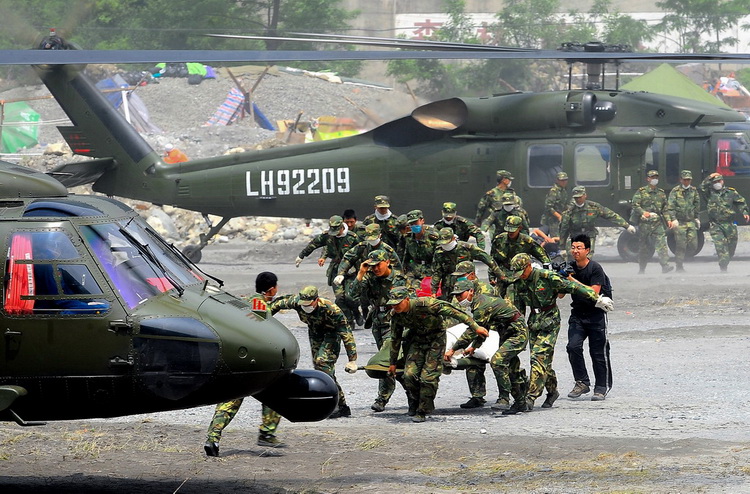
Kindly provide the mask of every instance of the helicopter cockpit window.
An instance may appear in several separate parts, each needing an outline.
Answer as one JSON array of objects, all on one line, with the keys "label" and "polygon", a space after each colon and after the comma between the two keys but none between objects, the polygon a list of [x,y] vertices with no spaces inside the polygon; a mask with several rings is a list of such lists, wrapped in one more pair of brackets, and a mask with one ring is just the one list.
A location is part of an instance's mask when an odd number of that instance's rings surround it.
[{"label": "helicopter cockpit window", "polygon": [[5,312],[15,315],[45,314],[58,315],[94,315],[106,312],[110,306],[108,301],[100,298],[103,292],[88,267],[82,261],[82,257],[67,235],[60,231],[46,231],[42,232],[17,232],[11,235],[6,266],[4,305]]},{"label": "helicopter cockpit window", "polygon": [[575,149],[575,176],[577,185],[592,186],[605,186],[610,184],[610,166],[611,148],[609,144],[603,143],[597,143],[595,144],[578,144]]},{"label": "helicopter cockpit window", "polygon": [[531,145],[528,149],[527,165],[528,169],[528,183],[530,187],[539,187],[550,188],[555,182],[557,173],[563,171],[562,165],[563,161],[563,146],[559,144],[542,144],[538,145]]},{"label": "helicopter cockpit window", "polygon": [[172,289],[182,290],[182,285],[198,283],[202,280],[164,244],[156,240],[156,236],[150,234],[138,221],[82,226],[81,231],[82,235],[101,264],[104,270],[130,309],[151,297]]},{"label": "helicopter cockpit window", "polygon": [[717,159],[716,172],[726,176],[732,176],[739,175],[746,176],[750,175],[750,146],[744,135],[728,138],[722,138],[717,140]]}]

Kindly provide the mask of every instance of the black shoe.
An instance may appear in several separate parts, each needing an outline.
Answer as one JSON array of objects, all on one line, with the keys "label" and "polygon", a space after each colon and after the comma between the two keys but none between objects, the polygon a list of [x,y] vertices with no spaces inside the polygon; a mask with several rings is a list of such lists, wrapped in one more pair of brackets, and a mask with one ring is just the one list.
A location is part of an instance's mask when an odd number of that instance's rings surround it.
[{"label": "black shoe", "polygon": [[470,398],[467,402],[460,405],[461,408],[466,409],[470,409],[483,407],[485,403],[485,401],[483,398],[475,397]]},{"label": "black shoe", "polygon": [[517,399],[509,409],[502,411],[502,415],[514,415],[520,412],[527,412],[527,404],[525,399]]},{"label": "black shoe", "polygon": [[544,402],[541,406],[543,408],[551,408],[556,400],[558,399],[560,395],[558,391],[554,391],[552,394],[548,393],[546,398]]},{"label": "black shoe", "polygon": [[666,265],[662,266],[662,273],[665,274],[670,272],[674,270],[674,267],[670,265]]},{"label": "black shoe", "polygon": [[338,411],[340,417],[350,417],[351,415],[351,411],[349,406],[345,405],[340,405]]},{"label": "black shoe", "polygon": [[219,446],[218,442],[208,441],[204,444],[204,448],[205,454],[209,457],[218,457],[219,455]]},{"label": "black shoe", "polygon": [[286,444],[280,441],[275,435],[266,433],[260,433],[257,442],[258,445],[261,446],[273,448],[285,448]]},{"label": "black shoe", "polygon": [[409,405],[408,407],[407,416],[413,417],[417,414],[418,404],[416,400],[409,400]]},{"label": "black shoe", "polygon": [[375,413],[382,412],[385,410],[385,404],[384,404],[380,402],[376,401],[371,405],[371,408]]}]

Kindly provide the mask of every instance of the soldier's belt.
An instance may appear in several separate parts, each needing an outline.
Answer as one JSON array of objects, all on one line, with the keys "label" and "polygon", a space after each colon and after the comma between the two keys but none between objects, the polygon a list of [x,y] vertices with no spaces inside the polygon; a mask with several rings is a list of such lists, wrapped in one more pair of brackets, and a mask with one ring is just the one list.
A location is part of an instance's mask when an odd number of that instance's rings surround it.
[{"label": "soldier's belt", "polygon": [[556,303],[552,303],[552,304],[545,307],[537,308],[531,308],[531,312],[535,314],[537,314],[545,312],[557,307]]}]

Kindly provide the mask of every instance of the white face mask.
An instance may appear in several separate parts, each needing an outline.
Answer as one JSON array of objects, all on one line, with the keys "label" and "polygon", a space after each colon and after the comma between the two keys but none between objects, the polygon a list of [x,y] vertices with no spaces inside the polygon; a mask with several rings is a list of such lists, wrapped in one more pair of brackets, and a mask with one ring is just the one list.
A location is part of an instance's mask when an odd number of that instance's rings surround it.
[{"label": "white face mask", "polygon": [[302,311],[308,314],[312,313],[316,308],[314,305],[308,305],[306,306],[302,305],[300,306],[302,310]]},{"label": "white face mask", "polygon": [[343,229],[335,236],[339,238],[346,236],[348,232],[348,227],[346,224],[343,224]]},{"label": "white face mask", "polygon": [[457,244],[457,240],[454,239],[454,240],[447,244],[442,244],[441,247],[444,251],[451,251],[455,248]]},{"label": "white face mask", "polygon": [[686,185],[685,184],[681,184],[681,187],[686,190],[690,188],[691,186],[690,184]]},{"label": "white face mask", "polygon": [[510,212],[514,210],[515,209],[515,205],[511,205],[513,204],[509,205],[503,205],[503,209],[507,212]]},{"label": "white face mask", "polygon": [[721,190],[723,187],[723,183],[721,182],[716,182],[712,184],[713,189],[719,191],[717,190]]},{"label": "white face mask", "polygon": [[389,209],[385,215],[381,215],[376,209],[375,213],[375,217],[380,221],[382,221],[386,220],[392,216],[392,214],[390,210]]},{"label": "white face mask", "polygon": [[651,179],[650,181],[649,179],[649,184],[653,186],[656,186],[659,182],[659,180],[657,179]]},{"label": "white face mask", "polygon": [[576,207],[580,208],[584,206],[585,205],[585,201],[583,201],[583,202],[579,204],[579,203],[574,201],[574,203],[576,206]]},{"label": "white face mask", "polygon": [[466,308],[471,306],[471,299],[470,301],[468,297],[467,298],[460,300],[458,303],[461,307]]},{"label": "white face mask", "polygon": [[512,181],[508,181],[507,186],[509,189],[512,185]]},{"label": "white face mask", "polygon": [[450,219],[450,220],[444,217],[443,220],[445,224],[453,224],[455,220],[455,218]]},{"label": "white face mask", "polygon": [[376,238],[376,239],[367,241],[370,245],[374,247],[378,245],[379,244],[381,240],[380,238]]}]

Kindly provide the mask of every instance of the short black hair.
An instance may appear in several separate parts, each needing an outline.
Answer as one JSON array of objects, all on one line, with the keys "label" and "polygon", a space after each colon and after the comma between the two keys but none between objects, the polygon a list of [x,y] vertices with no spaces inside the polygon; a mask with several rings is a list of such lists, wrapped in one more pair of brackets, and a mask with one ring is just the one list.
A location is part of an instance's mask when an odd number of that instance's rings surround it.
[{"label": "short black hair", "polygon": [[256,293],[264,293],[274,287],[278,285],[278,277],[274,273],[270,272],[262,272],[257,275],[255,282]]},{"label": "short black hair", "polygon": [[342,218],[345,219],[357,219],[355,211],[352,209],[345,209],[343,213]]},{"label": "short black hair", "polygon": [[571,244],[577,242],[583,243],[586,249],[590,249],[591,247],[591,241],[589,236],[585,234],[581,234],[574,236],[571,240]]}]

